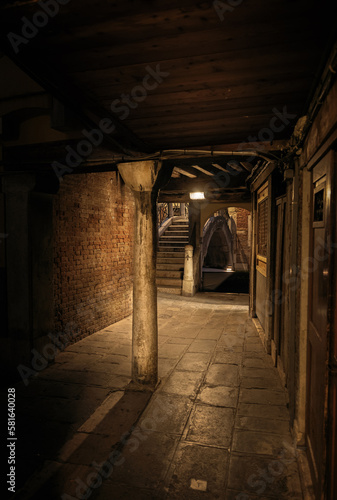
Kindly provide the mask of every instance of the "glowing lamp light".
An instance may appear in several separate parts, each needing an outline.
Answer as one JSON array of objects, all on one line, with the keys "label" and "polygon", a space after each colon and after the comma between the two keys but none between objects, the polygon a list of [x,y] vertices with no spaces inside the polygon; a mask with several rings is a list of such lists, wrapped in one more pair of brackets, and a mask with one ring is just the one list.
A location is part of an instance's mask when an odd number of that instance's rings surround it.
[{"label": "glowing lamp light", "polygon": [[205,195],[204,192],[194,192],[189,194],[191,200],[201,200],[205,199]]}]

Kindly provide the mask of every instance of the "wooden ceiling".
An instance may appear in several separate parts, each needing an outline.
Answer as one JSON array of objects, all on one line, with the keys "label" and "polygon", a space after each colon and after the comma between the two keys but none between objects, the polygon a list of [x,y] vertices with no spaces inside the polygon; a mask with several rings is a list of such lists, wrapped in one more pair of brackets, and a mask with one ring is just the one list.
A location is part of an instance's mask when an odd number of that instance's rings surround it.
[{"label": "wooden ceiling", "polygon": [[[27,21],[38,21],[37,13],[43,10],[38,0],[3,1],[0,7],[0,41],[3,51],[49,92],[75,111],[85,127],[97,127],[102,119],[110,117],[116,128],[105,136],[105,143],[93,164],[97,164],[109,160],[115,152],[129,158],[163,156],[169,168],[174,167],[171,181],[160,194],[165,201],[187,201],[189,191],[204,190],[210,199],[235,198],[244,202],[248,195],[245,185],[246,177],[261,158],[242,157],[234,154],[243,144],[256,150],[263,140],[263,151],[275,150],[289,139],[298,118],[305,113],[333,40],[335,25],[334,2],[305,0],[228,0],[212,2],[202,1],[146,0],[49,0],[59,11],[23,43],[19,42],[16,51],[7,34],[26,35],[22,30]],[[181,155],[181,149],[233,151],[232,157],[200,157],[192,153]],[[34,164],[39,153],[29,150],[25,152]],[[274,116],[285,111],[292,118],[283,120]],[[58,153],[52,147],[54,158],[65,153],[64,144]],[[231,182],[223,181],[226,172],[230,174]],[[15,147],[8,156],[21,154]],[[230,160],[241,166],[233,170]],[[271,123],[277,125],[271,136]]]},{"label": "wooden ceiling", "polygon": [[[58,4],[59,12],[26,43],[20,44],[16,55],[7,37],[9,32],[21,35],[24,15],[30,22],[41,8],[37,0],[2,1],[1,8],[1,41],[4,51],[24,68],[49,90],[95,122],[105,116],[114,116],[118,125],[112,137],[129,151],[150,152],[175,148],[201,148],[246,142],[258,136],[259,132],[269,126],[275,108],[300,117],[303,113],[332,30],[331,2],[320,2],[304,0],[232,0],[217,2],[163,0],[159,1],[129,0],[118,1],[100,0],[71,0],[64,5]],[[126,117],[117,104],[111,111],[111,103],[135,92],[137,97],[149,68],[161,70],[167,75],[138,103],[133,100]],[[275,141],[290,137],[295,120],[275,135]],[[151,77],[148,84],[157,83]]]}]

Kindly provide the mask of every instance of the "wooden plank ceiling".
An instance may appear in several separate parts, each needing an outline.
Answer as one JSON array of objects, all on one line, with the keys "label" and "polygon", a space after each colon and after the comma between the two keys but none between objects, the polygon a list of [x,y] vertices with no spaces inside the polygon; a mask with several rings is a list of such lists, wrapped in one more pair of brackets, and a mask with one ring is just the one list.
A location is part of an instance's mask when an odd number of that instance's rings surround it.
[{"label": "wooden plank ceiling", "polygon": [[[5,52],[49,91],[68,104],[95,126],[101,118],[112,117],[117,127],[110,137],[112,150],[146,154],[175,149],[228,149],[229,145],[237,149],[240,143],[255,142],[261,130],[268,128],[276,109],[297,116],[273,135],[274,144],[289,138],[297,118],[303,115],[331,36],[333,2],[323,1],[318,6],[317,1],[249,0],[222,2],[160,0],[156,1],[132,0],[117,1],[103,0],[71,0],[64,5],[58,4],[59,12],[26,43],[21,43],[16,55],[8,38],[8,32],[22,35],[23,15],[30,21],[41,8],[37,0],[2,1],[0,11],[1,45]],[[136,101],[132,98],[125,112],[121,112],[120,102],[126,95],[140,95],[145,76],[157,69],[166,74],[158,82],[152,76],[146,80],[153,88],[146,91],[146,98]],[[191,180],[208,175],[194,167],[197,161],[193,158],[187,164],[190,176],[181,171],[184,165],[176,165],[171,182],[178,177]],[[211,161],[205,168],[212,173],[220,171]],[[219,16],[221,8],[227,9]]]}]

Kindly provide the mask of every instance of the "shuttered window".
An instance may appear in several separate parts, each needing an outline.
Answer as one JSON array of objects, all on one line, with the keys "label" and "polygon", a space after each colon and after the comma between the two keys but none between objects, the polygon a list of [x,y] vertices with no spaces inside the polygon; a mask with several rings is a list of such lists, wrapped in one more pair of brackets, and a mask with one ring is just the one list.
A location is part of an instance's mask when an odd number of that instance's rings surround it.
[{"label": "shuttered window", "polygon": [[258,204],[258,255],[262,256],[267,257],[267,227],[268,219],[267,221],[268,207],[268,198],[266,198]]},{"label": "shuttered window", "polygon": [[257,197],[257,268],[262,274],[266,276],[267,266],[267,247],[268,225],[268,184],[266,183],[258,190]]}]

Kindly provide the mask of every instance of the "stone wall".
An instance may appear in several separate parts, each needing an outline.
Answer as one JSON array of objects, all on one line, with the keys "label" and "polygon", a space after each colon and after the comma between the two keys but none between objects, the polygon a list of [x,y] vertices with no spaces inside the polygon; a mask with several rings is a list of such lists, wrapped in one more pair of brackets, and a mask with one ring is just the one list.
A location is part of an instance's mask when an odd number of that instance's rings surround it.
[{"label": "stone wall", "polygon": [[131,192],[124,184],[119,175],[115,172],[66,176],[61,183],[60,189],[54,200],[54,283],[55,331],[73,335],[80,338],[99,330],[129,315],[132,310],[132,253],[134,206]]}]

